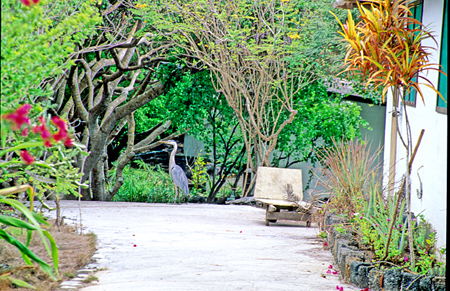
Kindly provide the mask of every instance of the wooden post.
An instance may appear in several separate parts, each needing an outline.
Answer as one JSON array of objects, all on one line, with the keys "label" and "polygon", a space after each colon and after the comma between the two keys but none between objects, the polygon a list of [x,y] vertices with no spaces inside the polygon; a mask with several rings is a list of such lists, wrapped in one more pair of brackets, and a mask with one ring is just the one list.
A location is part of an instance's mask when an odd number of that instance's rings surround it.
[{"label": "wooden post", "polygon": [[389,171],[388,188],[388,192],[389,196],[393,196],[395,185],[395,171],[397,144],[397,133],[398,127],[397,129],[398,112],[397,112],[399,96],[399,91],[397,87],[393,91],[393,108],[391,122],[391,131],[390,146]]}]

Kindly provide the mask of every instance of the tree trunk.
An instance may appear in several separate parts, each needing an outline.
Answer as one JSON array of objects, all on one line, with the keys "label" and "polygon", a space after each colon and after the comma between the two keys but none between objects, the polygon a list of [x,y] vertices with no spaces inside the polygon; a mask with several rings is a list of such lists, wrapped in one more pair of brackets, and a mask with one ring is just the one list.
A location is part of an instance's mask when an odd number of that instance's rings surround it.
[{"label": "tree trunk", "polygon": [[105,193],[105,185],[104,164],[104,157],[100,160],[99,160],[92,171],[92,180],[91,184],[92,194],[92,200],[97,201],[104,201],[106,196]]}]

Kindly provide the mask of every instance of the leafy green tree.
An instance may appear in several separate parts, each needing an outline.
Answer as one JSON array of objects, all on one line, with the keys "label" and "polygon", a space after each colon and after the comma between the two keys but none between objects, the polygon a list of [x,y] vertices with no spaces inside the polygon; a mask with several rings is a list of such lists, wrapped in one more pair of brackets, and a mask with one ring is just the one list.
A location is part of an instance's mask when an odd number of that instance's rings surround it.
[{"label": "leafy green tree", "polygon": [[2,59],[1,82],[1,114],[12,108],[16,109],[20,103],[27,102],[32,104],[38,102],[45,108],[48,103],[42,103],[52,92],[55,88],[56,83],[54,78],[74,63],[68,60],[69,56],[75,51],[76,45],[80,45],[87,36],[93,33],[93,29],[100,19],[92,4],[96,1],[81,1],[77,0],[65,1],[40,1],[38,5],[25,6],[18,1],[6,0],[1,3],[2,14],[1,21],[1,49]]},{"label": "leafy green tree", "polygon": [[172,38],[182,55],[189,56],[186,60],[190,66],[196,69],[207,67],[215,77],[215,91],[222,93],[236,116],[247,152],[247,161],[255,174],[257,165],[268,165],[270,153],[276,148],[279,136],[294,119],[298,111],[294,100],[297,92],[312,82],[335,71],[339,60],[343,60],[343,51],[336,40],[330,36],[334,33],[336,24],[326,25],[321,18],[326,17],[329,4],[324,1],[285,1],[263,1],[249,2],[236,0],[224,2],[216,1],[203,2],[193,1],[179,1],[156,6],[149,5],[148,10],[161,11],[157,24],[172,32]]},{"label": "leafy green tree", "polygon": [[[288,125],[279,138],[277,153],[275,153],[272,162],[272,166],[280,166],[289,167],[295,164],[305,162],[315,163],[319,161],[316,155],[317,149],[323,147],[329,147],[333,145],[333,139],[341,139],[352,140],[356,138],[360,138],[360,126],[368,129],[368,123],[363,120],[360,115],[360,107],[355,103],[343,100],[341,94],[333,94],[329,97],[328,88],[318,81],[305,87],[296,95],[295,100],[296,108],[298,112],[292,123]],[[310,178],[313,176],[310,170]]]},{"label": "leafy green tree", "polygon": [[166,107],[169,113],[168,117],[179,130],[184,131],[189,129],[189,134],[196,138],[204,143],[208,159],[211,163],[211,174],[210,191],[208,195],[208,202],[212,202],[230,175],[240,173],[245,154],[245,145],[242,141],[242,135],[240,131],[239,124],[234,115],[232,108],[228,106],[226,99],[221,93],[217,93],[213,85],[214,79],[206,69],[201,71],[193,73],[189,72],[184,75],[166,95]]}]

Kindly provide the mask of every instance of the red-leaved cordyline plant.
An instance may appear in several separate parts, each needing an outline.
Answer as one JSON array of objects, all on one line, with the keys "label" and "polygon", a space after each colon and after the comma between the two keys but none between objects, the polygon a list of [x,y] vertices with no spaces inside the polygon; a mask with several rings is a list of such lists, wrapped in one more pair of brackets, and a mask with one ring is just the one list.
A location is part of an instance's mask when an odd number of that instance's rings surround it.
[{"label": "red-leaved cordyline plant", "polygon": [[[411,17],[411,13],[406,0],[372,0],[368,5],[362,6],[357,2],[361,21],[355,24],[350,12],[346,24],[342,24],[334,14],[342,29],[339,33],[348,44],[345,62],[346,67],[344,71],[352,75],[361,75],[367,86],[372,83],[376,88],[382,87],[383,102],[387,91],[391,89],[393,93],[394,112],[398,112],[397,107],[397,100],[401,99],[406,123],[406,138],[402,135],[397,125],[397,132],[406,150],[406,172],[398,195],[402,194],[404,187],[406,194],[406,200],[408,211],[408,233],[411,263],[413,268],[415,264],[415,259],[412,233],[410,186],[410,175],[411,167],[414,156],[411,156],[413,146],[412,141],[410,124],[408,119],[405,101],[405,97],[413,88],[418,92],[423,102],[425,102],[423,94],[419,84],[430,88],[443,98],[441,94],[437,91],[431,81],[423,74],[429,70],[435,70],[446,74],[438,69],[440,65],[429,62],[430,50],[435,48],[422,45],[423,41],[430,39],[435,40],[430,31],[425,28],[421,22]],[[395,214],[392,220],[383,260],[387,257],[392,228],[396,219]],[[423,129],[415,148],[419,145],[423,133]],[[426,82],[419,83],[419,79]],[[397,117],[395,122],[399,123]]]}]

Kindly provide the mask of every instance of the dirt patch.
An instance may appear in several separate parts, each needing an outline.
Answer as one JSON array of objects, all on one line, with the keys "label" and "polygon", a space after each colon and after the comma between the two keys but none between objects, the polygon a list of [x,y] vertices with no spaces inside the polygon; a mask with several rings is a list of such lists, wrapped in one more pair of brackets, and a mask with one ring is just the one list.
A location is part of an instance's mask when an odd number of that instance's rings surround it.
[{"label": "dirt patch", "polygon": [[[36,265],[33,267],[20,270],[14,272],[10,277],[20,279],[36,287],[37,290],[47,291],[48,290],[56,290],[58,286],[62,281],[75,277],[77,271],[90,262],[91,258],[95,251],[96,237],[93,233],[80,235],[76,232],[74,227],[68,225],[64,225],[59,227],[54,226],[48,230],[56,241],[59,251],[59,274],[58,281],[54,281]],[[12,270],[25,265],[19,251],[13,246],[0,239],[0,273],[3,271]],[[41,258],[51,265],[51,260],[38,234],[34,234],[30,243],[30,249]],[[0,291],[7,290],[29,290],[24,288],[15,288],[7,282],[0,282]],[[21,234],[14,234],[24,245],[26,241],[26,231]]]}]

